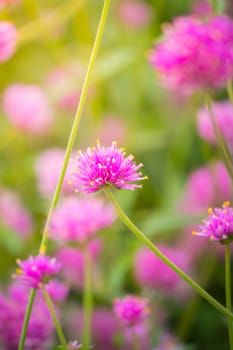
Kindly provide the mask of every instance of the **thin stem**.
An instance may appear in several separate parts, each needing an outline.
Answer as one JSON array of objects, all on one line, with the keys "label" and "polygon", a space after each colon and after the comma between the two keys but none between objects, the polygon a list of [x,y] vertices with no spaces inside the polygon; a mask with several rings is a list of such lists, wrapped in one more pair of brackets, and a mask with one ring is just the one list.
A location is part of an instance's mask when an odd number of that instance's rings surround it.
[{"label": "thin stem", "polygon": [[83,350],[88,350],[90,345],[91,337],[91,332],[92,310],[93,306],[92,295],[92,262],[90,254],[88,249],[88,245],[83,249],[84,259],[84,289],[83,310],[84,314],[83,339]]},{"label": "thin stem", "polygon": [[117,201],[109,187],[105,187],[104,191],[106,195],[115,208],[119,216],[122,221],[147,247],[175,272],[185,281],[198,293],[211,304],[219,311],[233,320],[233,314],[222,305],[215,299],[210,295],[197,283],[193,280],[170,260],[145,236],[143,232],[139,230],[136,226],[128,217],[124,212]]},{"label": "thin stem", "polygon": [[32,288],[34,289],[31,289],[29,298],[28,302],[24,319],[24,321],[22,329],[19,343],[18,350],[24,350],[24,348],[26,337],[28,326],[31,314],[34,301],[36,294],[36,289]]},{"label": "thin stem", "polygon": [[206,97],[206,102],[207,108],[209,112],[212,124],[216,137],[219,149],[222,155],[223,162],[224,162],[233,183],[233,167],[232,169],[233,162],[228,146],[216,122],[216,121],[212,106],[212,100],[209,94],[207,94]]},{"label": "thin stem", "polygon": [[67,350],[68,349],[66,340],[58,319],[55,311],[53,303],[44,285],[41,288],[46,302],[51,315],[58,337],[63,348]]},{"label": "thin stem", "polygon": [[86,99],[90,82],[91,74],[93,70],[102,37],[106,22],[111,0],[105,0],[95,39],[88,66],[78,106],[72,128],[67,145],[64,159],[62,168],[55,191],[49,210],[46,223],[44,229],[39,254],[45,253],[47,248],[48,236],[49,226],[53,211],[57,204],[61,190],[62,185],[68,164],[78,129]]},{"label": "thin stem", "polygon": [[218,11],[218,7],[217,4],[218,6],[218,1],[216,0],[211,0],[212,10],[213,14],[216,14]]},{"label": "thin stem", "polygon": [[229,99],[233,105],[233,89],[232,82],[230,79],[227,84],[227,90],[229,98]]},{"label": "thin stem", "polygon": [[[230,244],[228,243],[225,248],[225,283],[226,301],[226,305],[227,309],[231,312],[232,305],[231,304],[231,265],[230,248]],[[233,350],[233,333],[232,322],[231,318],[228,317],[228,327],[229,337],[230,349]]]}]

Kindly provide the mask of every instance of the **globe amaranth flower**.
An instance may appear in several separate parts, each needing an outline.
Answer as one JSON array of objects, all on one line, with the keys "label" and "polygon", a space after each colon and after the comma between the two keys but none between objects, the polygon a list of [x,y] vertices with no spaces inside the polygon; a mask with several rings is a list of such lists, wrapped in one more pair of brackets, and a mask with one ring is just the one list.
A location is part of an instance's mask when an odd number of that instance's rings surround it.
[{"label": "globe amaranth flower", "polygon": [[218,88],[224,86],[228,80],[233,78],[233,22],[228,16],[215,16],[211,17],[207,20],[192,16],[180,17],[175,19],[172,25],[168,25],[164,27],[164,36],[151,53],[149,60],[158,73],[161,80],[164,85],[169,88],[178,90],[184,94],[189,94],[198,89]]},{"label": "globe amaranth flower", "polygon": [[[222,102],[214,103],[212,109],[214,118],[217,125],[228,145],[231,150],[233,150],[233,105],[227,101]],[[204,139],[208,141],[209,143],[216,144],[216,138],[212,123],[210,112],[207,108],[203,108],[199,110],[197,117],[197,124],[199,135]]]},{"label": "globe amaranth flower", "polygon": [[117,317],[124,325],[129,326],[134,326],[141,323],[149,313],[148,301],[147,299],[132,295],[128,295],[121,299],[115,299],[114,301],[113,308],[114,312]]},{"label": "globe amaranth flower", "polygon": [[146,26],[150,21],[152,16],[151,15],[151,10],[149,6],[150,5],[148,5],[142,1],[138,0],[122,0],[119,5],[118,16],[122,23],[129,27],[134,29],[137,28],[141,28]]},{"label": "globe amaranth flower", "polygon": [[13,276],[18,279],[19,279],[32,288],[40,288],[41,285],[48,283],[50,279],[51,279],[59,272],[60,268],[60,263],[57,262],[56,258],[52,258],[42,255],[40,255],[35,257],[31,256],[26,261],[17,260],[17,264],[19,265],[19,269],[16,270],[16,275]]},{"label": "globe amaranth flower", "polygon": [[0,62],[3,62],[8,60],[14,53],[16,48],[17,36],[17,31],[14,25],[11,23],[7,21],[0,21]]},{"label": "globe amaranth flower", "polygon": [[84,198],[70,197],[65,199],[64,199],[60,206],[55,211],[52,217],[50,229],[50,237],[57,240],[69,242],[70,241],[75,241],[81,244],[86,242],[92,238],[100,230],[111,225],[115,218],[113,206],[105,203],[102,199],[92,198]]},{"label": "globe amaranth flower", "polygon": [[201,225],[197,231],[191,232],[195,235],[204,236],[208,238],[213,241],[218,241],[224,243],[233,240],[233,208],[230,207],[230,202],[225,202],[221,208],[213,208],[215,209],[210,208],[208,211],[209,216],[204,220],[203,225]]},{"label": "globe amaranth flower", "polygon": [[85,193],[90,193],[95,192],[108,185],[113,185],[119,189],[123,189],[133,190],[142,186],[134,183],[135,182],[147,179],[147,177],[142,177],[142,173],[137,171],[143,166],[142,164],[136,165],[131,154],[125,158],[125,152],[117,147],[117,143],[113,141],[111,146],[107,147],[102,146],[98,140],[97,143],[97,147],[89,148],[84,152],[79,151],[77,157],[72,160],[74,172],[71,177],[71,182],[77,191]]}]

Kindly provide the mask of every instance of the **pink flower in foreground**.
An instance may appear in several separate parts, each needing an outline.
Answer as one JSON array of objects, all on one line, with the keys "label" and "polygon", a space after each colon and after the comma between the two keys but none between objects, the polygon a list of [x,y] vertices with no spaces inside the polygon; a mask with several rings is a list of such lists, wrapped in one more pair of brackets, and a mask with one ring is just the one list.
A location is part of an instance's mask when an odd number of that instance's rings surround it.
[{"label": "pink flower in foreground", "polygon": [[148,24],[151,18],[151,11],[149,6],[145,3],[141,1],[135,0],[124,0],[120,3],[119,8],[119,17],[122,22],[129,27],[135,28],[139,28],[143,27]]},{"label": "pink flower in foreground", "polygon": [[[224,137],[230,148],[233,149],[233,107],[231,103],[227,101],[223,101],[225,102],[220,102],[213,104],[213,114],[217,125]],[[203,108],[198,111],[197,121],[198,131],[201,137],[211,143],[216,144],[216,138],[214,130],[212,124],[211,116],[207,108]]]},{"label": "pink flower in foreground", "polygon": [[126,158],[123,149],[117,149],[117,142],[112,142],[112,145],[108,147],[101,146],[101,144],[97,141],[97,147],[89,148],[84,152],[79,151],[77,157],[72,160],[74,172],[71,177],[71,181],[77,191],[85,193],[90,193],[98,191],[104,186],[113,185],[119,189],[123,189],[133,190],[142,186],[133,182],[135,182],[147,179],[147,177],[142,177],[142,173],[137,171],[143,166],[142,164],[136,165],[131,154]]},{"label": "pink flower in foreground", "polygon": [[13,230],[17,233],[23,238],[27,238],[31,234],[33,230],[33,226],[32,219],[29,213],[22,203],[20,198],[18,194],[6,188],[0,190],[0,221],[4,226],[8,227]]},{"label": "pink flower in foreground", "polygon": [[17,31],[15,27],[12,23],[5,21],[0,21],[0,62],[3,62],[8,60],[14,53],[16,48],[17,36]]},{"label": "pink flower in foreground", "polygon": [[226,16],[214,16],[205,21],[199,18],[189,16],[185,17],[176,18],[172,25],[167,25],[164,29],[164,37],[162,41],[158,43],[150,55],[150,62],[157,71],[164,85],[172,89],[178,89],[185,94],[189,94],[200,88],[215,88],[224,86],[228,80],[233,78],[233,21]]},{"label": "pink flower in foreground", "polygon": [[50,237],[60,241],[76,241],[80,243],[84,243],[93,236],[100,230],[111,225],[115,218],[113,206],[107,204],[107,206],[103,200],[95,198],[83,198],[71,197],[63,200],[62,204],[56,209],[52,217],[50,231]]},{"label": "pink flower in foreground", "polygon": [[141,323],[146,317],[148,315],[149,311],[148,304],[148,300],[146,299],[131,295],[128,295],[123,298],[114,300],[114,304],[113,306],[114,312],[120,321],[124,324],[128,326],[134,326]]},{"label": "pink flower in foreground", "polygon": [[233,210],[230,206],[230,202],[225,202],[221,208],[208,209],[209,216],[204,220],[203,225],[201,225],[197,231],[193,231],[193,234],[207,237],[213,241],[218,241],[223,242],[229,239],[232,240],[233,238]]},{"label": "pink flower in foreground", "polygon": [[35,85],[19,84],[15,84],[10,86],[4,91],[3,98],[3,108],[6,115],[11,123],[17,128],[28,133],[38,134],[46,131],[51,123],[52,119],[52,113],[45,95],[43,91],[40,87]]},{"label": "pink flower in foreground", "polygon": [[47,256],[42,255],[34,257],[31,257],[25,261],[17,260],[17,264],[19,265],[19,269],[15,272],[18,274],[13,276],[33,288],[40,288],[41,284],[45,284],[58,273],[60,269],[60,265],[55,258],[51,258]]}]

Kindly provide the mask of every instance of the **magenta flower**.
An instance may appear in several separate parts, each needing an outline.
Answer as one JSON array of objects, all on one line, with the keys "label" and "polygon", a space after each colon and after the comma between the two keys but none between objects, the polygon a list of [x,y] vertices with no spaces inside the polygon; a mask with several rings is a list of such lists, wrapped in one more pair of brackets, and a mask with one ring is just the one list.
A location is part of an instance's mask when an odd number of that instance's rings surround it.
[{"label": "magenta flower", "polygon": [[131,295],[128,295],[123,298],[114,300],[114,302],[113,309],[115,314],[120,321],[127,326],[134,326],[141,323],[146,317],[149,312],[148,304],[148,300],[146,299]]},{"label": "magenta flower", "polygon": [[[215,120],[218,127],[225,139],[231,149],[233,149],[233,107],[231,103],[227,101],[223,101],[225,102],[220,102],[213,104],[213,113]],[[199,135],[204,139],[213,144],[217,143],[216,142],[216,138],[214,130],[212,124],[211,116],[207,108],[203,108],[199,110],[197,118],[198,118],[197,124],[198,128]]]},{"label": "magenta flower", "polygon": [[228,16],[215,16],[206,20],[196,17],[189,16],[176,18],[172,25],[168,25],[164,27],[164,36],[161,42],[158,43],[150,55],[150,62],[159,74],[162,82],[166,87],[179,90],[185,94],[189,94],[200,88],[216,88],[224,86],[228,80],[233,78],[233,53],[232,49],[233,43],[233,22]]},{"label": "magenta flower", "polygon": [[77,341],[72,341],[68,343],[68,350],[77,350],[82,348],[82,345]]},{"label": "magenta flower", "polygon": [[43,255],[40,255],[35,257],[30,257],[26,261],[17,260],[17,264],[19,265],[19,269],[16,270],[17,275],[13,276],[20,280],[21,280],[32,288],[40,288],[41,284],[46,284],[51,279],[58,273],[60,269],[60,265],[55,258],[51,258]]},{"label": "magenta flower", "polygon": [[95,192],[108,185],[113,185],[119,189],[123,189],[133,190],[142,186],[133,182],[135,182],[147,179],[147,177],[142,177],[142,173],[137,171],[143,166],[142,164],[136,165],[131,154],[126,158],[123,149],[117,149],[117,142],[112,142],[112,145],[108,147],[101,146],[101,144],[97,141],[97,147],[89,148],[84,153],[80,151],[77,156],[77,157],[72,160],[73,164],[74,173],[72,174],[71,181],[78,192],[89,193]]},{"label": "magenta flower", "polygon": [[50,280],[46,285],[46,289],[50,296],[53,301],[57,302],[61,302],[65,300],[67,296],[69,291],[67,287],[62,283],[58,280]]},{"label": "magenta flower", "polygon": [[209,216],[204,220],[203,224],[199,227],[198,231],[191,232],[195,235],[198,235],[207,237],[213,241],[219,241],[222,243],[226,243],[224,242],[233,239],[233,208],[230,207],[230,202],[225,202],[221,208],[213,208],[215,209],[210,208],[208,211]]},{"label": "magenta flower", "polygon": [[92,198],[83,198],[71,197],[64,200],[62,204],[55,211],[52,217],[50,231],[50,237],[60,241],[75,241],[81,243],[85,243],[95,235],[98,231],[111,225],[115,219],[114,210],[112,206],[108,204],[106,205],[102,199]]},{"label": "magenta flower", "polygon": [[207,16],[211,14],[212,12],[212,7],[209,1],[207,0],[197,0],[193,3],[192,8],[192,13],[198,16]]},{"label": "magenta flower", "polygon": [[4,92],[3,97],[3,108],[5,113],[12,125],[14,125],[16,128],[28,133],[38,134],[47,131],[51,123],[53,117],[52,112],[49,105],[45,95],[43,91],[40,87],[35,85],[19,84],[13,84],[7,88]]},{"label": "magenta flower", "polygon": [[0,62],[3,62],[8,60],[14,53],[16,48],[17,36],[17,31],[15,27],[12,23],[5,21],[0,21]]}]

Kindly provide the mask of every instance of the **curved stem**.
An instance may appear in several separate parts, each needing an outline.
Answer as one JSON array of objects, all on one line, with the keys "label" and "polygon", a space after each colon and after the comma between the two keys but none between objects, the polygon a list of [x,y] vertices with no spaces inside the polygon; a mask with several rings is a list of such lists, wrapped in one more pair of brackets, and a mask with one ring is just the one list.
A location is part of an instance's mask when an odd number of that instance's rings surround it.
[{"label": "curved stem", "polygon": [[178,267],[169,259],[147,238],[143,232],[139,230],[136,226],[128,217],[124,212],[117,201],[109,187],[105,187],[104,191],[106,195],[115,208],[119,216],[122,221],[147,247],[175,272],[185,281],[198,293],[211,304],[219,311],[233,320],[233,314],[228,310],[209,294],[197,283],[193,280],[184,272]]},{"label": "curved stem", "polygon": [[90,254],[88,249],[88,245],[83,249],[84,259],[84,289],[83,310],[84,314],[83,331],[83,350],[88,350],[90,345],[91,339],[91,332],[92,310],[92,263]]},{"label": "curved stem", "polygon": [[36,293],[36,289],[31,289],[29,298],[28,302],[24,319],[24,321],[22,329],[19,343],[18,350],[24,350],[24,348],[26,337],[28,326],[30,318],[33,305]]},{"label": "curved stem", "polygon": [[233,91],[232,82],[230,79],[227,84],[227,90],[229,98],[229,99],[233,105]]},{"label": "curved stem", "polygon": [[53,321],[57,334],[61,344],[65,350],[68,350],[67,343],[59,321],[56,314],[53,303],[44,285],[41,287],[43,294],[49,310],[50,312],[51,317]]},{"label": "curved stem", "polygon": [[86,99],[90,82],[91,74],[93,70],[99,48],[105,26],[110,5],[111,0],[105,0],[95,39],[89,62],[79,102],[72,128],[67,145],[64,159],[61,172],[58,181],[52,201],[49,210],[46,223],[44,228],[42,240],[40,248],[39,254],[45,253],[47,248],[48,236],[49,226],[53,211],[57,204],[61,190],[62,185],[74,143],[78,129]]},{"label": "curved stem", "polygon": [[[225,281],[226,301],[226,306],[229,311],[231,311],[232,306],[231,303],[231,265],[230,248],[230,244],[228,243],[225,248]],[[231,318],[228,317],[228,327],[229,337],[230,349],[233,350],[233,331],[232,322]]]}]

